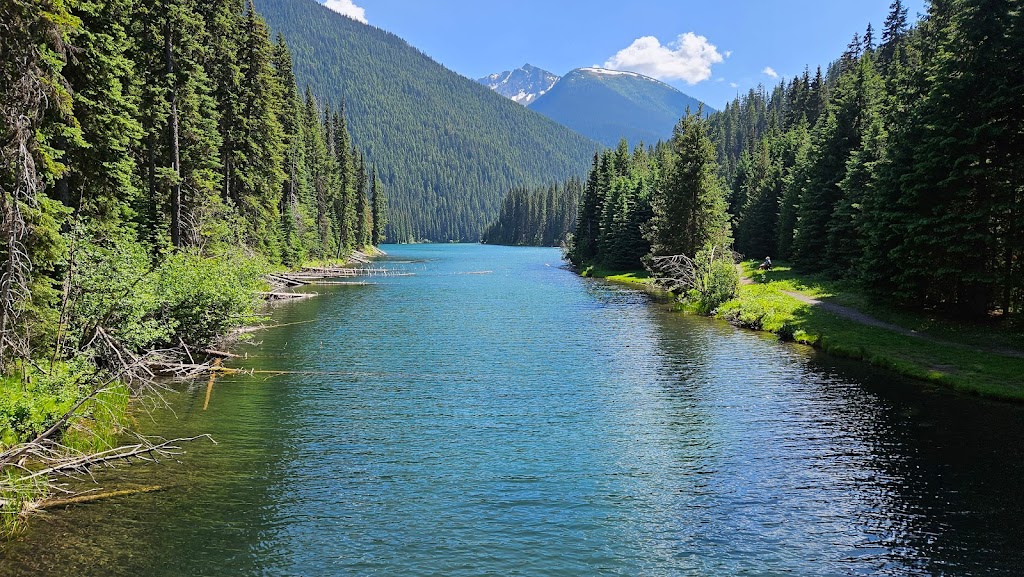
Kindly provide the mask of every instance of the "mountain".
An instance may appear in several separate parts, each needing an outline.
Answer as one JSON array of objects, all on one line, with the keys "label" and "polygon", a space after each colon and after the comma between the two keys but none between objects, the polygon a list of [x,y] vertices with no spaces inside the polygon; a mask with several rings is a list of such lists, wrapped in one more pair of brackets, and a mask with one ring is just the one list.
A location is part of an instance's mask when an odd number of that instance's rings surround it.
[{"label": "mountain", "polygon": [[397,36],[337,14],[313,0],[256,0],[256,5],[274,31],[283,34],[293,52],[297,80],[319,98],[330,99],[336,107],[343,100],[355,146],[366,152],[368,164],[375,165],[388,195],[391,220],[388,240],[476,241],[484,227],[497,216],[503,196],[514,187],[548,184],[587,172],[598,144],[444,67]]},{"label": "mountain", "polygon": [[[633,145],[641,141],[650,144],[671,137],[673,129],[688,108],[695,112],[701,102],[667,84],[637,73],[593,68],[580,68],[568,73],[546,93],[530,104],[530,108],[586,136],[613,148],[623,136]],[[705,116],[715,111],[704,105]]]},{"label": "mountain", "polygon": [[481,84],[514,101],[527,106],[551,89],[560,79],[557,75],[525,63],[523,67],[510,71],[493,74],[477,80]]}]

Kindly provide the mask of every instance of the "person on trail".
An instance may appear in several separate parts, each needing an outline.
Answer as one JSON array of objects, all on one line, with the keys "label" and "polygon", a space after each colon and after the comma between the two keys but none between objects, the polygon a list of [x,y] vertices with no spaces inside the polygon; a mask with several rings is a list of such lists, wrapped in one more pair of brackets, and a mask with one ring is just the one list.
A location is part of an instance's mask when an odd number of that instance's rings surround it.
[{"label": "person on trail", "polygon": [[759,268],[763,270],[772,270],[772,263],[770,257],[771,256],[766,256],[766,257],[764,261]]}]

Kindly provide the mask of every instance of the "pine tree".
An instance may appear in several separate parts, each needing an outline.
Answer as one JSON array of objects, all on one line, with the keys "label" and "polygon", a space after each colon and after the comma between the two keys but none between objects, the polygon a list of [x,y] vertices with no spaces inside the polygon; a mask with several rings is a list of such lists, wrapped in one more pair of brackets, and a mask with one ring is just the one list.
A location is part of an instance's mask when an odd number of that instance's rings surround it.
[{"label": "pine tree", "polygon": [[787,159],[782,178],[782,195],[780,200],[777,230],[776,255],[782,259],[792,258],[792,246],[798,223],[798,214],[802,193],[807,187],[807,173],[809,165],[809,153],[811,146],[810,131],[806,120],[803,120],[786,135]]},{"label": "pine tree", "polygon": [[719,180],[714,146],[710,140],[702,111],[698,110],[696,114],[687,114],[676,127],[670,144],[671,158],[663,184],[652,196],[653,215],[649,237],[654,255],[672,255],[681,254],[693,256],[707,244],[725,241],[728,235],[724,190]]},{"label": "pine tree", "polygon": [[317,258],[326,259],[335,256],[337,244],[332,232],[331,216],[334,209],[331,202],[331,194],[332,160],[329,155],[319,106],[307,86],[305,97],[303,120],[306,145],[305,159],[306,163],[305,172],[309,175],[310,183],[306,203],[310,208],[316,234],[316,240],[311,247],[312,252]]},{"label": "pine tree", "polygon": [[51,330],[45,324],[54,317],[51,306],[56,293],[46,273],[62,257],[64,248],[59,229],[64,210],[44,195],[46,185],[64,174],[67,168],[59,162],[59,152],[52,147],[53,134],[36,129],[43,119],[49,117],[72,129],[67,135],[76,139],[71,107],[72,97],[62,82],[61,69],[67,56],[69,38],[81,24],[59,0],[9,0],[0,4],[0,70],[0,177],[0,253],[3,269],[0,275],[0,371],[9,370],[12,360],[32,358],[32,330]]},{"label": "pine tree", "polygon": [[82,22],[71,40],[77,54],[63,67],[62,74],[72,94],[74,117],[82,139],[62,137],[59,147],[63,149],[62,161],[69,170],[56,184],[56,197],[66,206],[74,209],[79,220],[87,224],[97,236],[111,238],[132,234],[133,206],[137,204],[140,192],[134,178],[135,164],[129,153],[142,137],[137,98],[139,79],[129,53],[131,42],[126,28],[130,23],[133,2],[126,0],[110,0],[104,3],[78,3],[73,13]]},{"label": "pine tree", "polygon": [[372,172],[371,186],[372,204],[372,245],[378,246],[384,243],[388,237],[386,232],[388,222],[387,199],[384,193],[382,185],[378,179],[376,167],[373,167]]},{"label": "pine tree", "polygon": [[277,115],[282,106],[283,89],[273,66],[273,50],[266,25],[256,11],[252,0],[248,1],[243,27],[240,55],[240,70],[242,81],[239,99],[241,126],[234,147],[237,153],[234,169],[233,199],[241,216],[247,224],[246,236],[249,243],[271,258],[278,258],[281,250],[278,224],[280,220],[278,196],[286,177],[283,170],[284,158],[284,132]]},{"label": "pine tree", "polygon": [[854,80],[855,100],[851,105],[857,114],[854,129],[858,132],[849,144],[858,146],[849,153],[842,179],[837,183],[840,193],[836,199],[831,216],[826,224],[828,265],[836,275],[856,276],[855,268],[864,250],[862,234],[863,222],[863,205],[874,184],[875,176],[875,166],[880,159],[885,145],[885,133],[882,120],[882,109],[884,84],[874,67],[873,58],[869,53],[860,59]]},{"label": "pine tree", "polygon": [[898,171],[889,170],[886,187],[897,190],[902,215],[898,224],[901,242],[892,252],[899,266],[898,284],[906,299],[948,307],[968,317],[981,318],[999,301],[1000,308],[1013,309],[1023,247],[1017,222],[1020,213],[1021,189],[1020,179],[1021,109],[1024,104],[1020,79],[1009,80],[999,72],[1021,64],[1021,17],[1013,2],[1002,0],[949,0],[932,3],[928,25],[921,34],[919,51],[924,58],[914,85],[921,88],[920,95],[911,96],[906,123],[893,133],[893,155],[911,160]]},{"label": "pine tree", "polygon": [[281,193],[280,203],[282,246],[282,261],[286,264],[294,266],[300,264],[306,257],[307,243],[304,239],[307,231],[307,207],[302,201],[307,195],[303,193],[307,185],[307,174],[305,170],[305,148],[303,125],[303,108],[294,77],[292,56],[282,35],[278,35],[274,53],[274,66],[280,85],[283,89],[279,121],[282,128],[284,149],[283,160],[283,167],[285,178]]},{"label": "pine tree", "polygon": [[[870,82],[865,66],[854,64],[854,68],[847,69],[842,75],[825,113],[820,119],[813,133],[806,185],[800,196],[799,225],[794,240],[793,248],[798,261],[801,265],[818,270],[829,267],[828,254],[828,232],[834,211],[841,198],[841,191],[837,183],[843,179],[850,154],[860,146],[863,107]],[[835,263],[840,267],[850,263]]]},{"label": "pine tree", "polygon": [[600,216],[603,210],[602,204],[603,200],[599,179],[601,155],[595,152],[591,169],[580,200],[577,224],[571,254],[572,261],[578,265],[590,262],[597,254],[597,246],[600,228]]},{"label": "pine tree", "polygon": [[359,157],[359,163],[360,171],[363,176],[362,187],[355,190],[356,198],[356,211],[357,215],[356,238],[357,239],[355,244],[357,248],[364,248],[371,245],[372,225],[372,216],[368,196],[367,183],[372,183],[377,179],[374,168],[368,181],[366,178],[365,159],[361,154]]}]

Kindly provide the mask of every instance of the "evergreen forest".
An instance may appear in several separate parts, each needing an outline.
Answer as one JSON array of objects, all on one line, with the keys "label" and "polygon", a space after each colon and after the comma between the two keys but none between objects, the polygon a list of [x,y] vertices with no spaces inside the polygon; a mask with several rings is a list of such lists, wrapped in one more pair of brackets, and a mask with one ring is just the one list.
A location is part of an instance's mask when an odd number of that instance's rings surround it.
[{"label": "evergreen forest", "polygon": [[808,72],[769,89],[752,90],[706,120],[692,113],[680,121],[670,141],[629,152],[625,144],[597,155],[583,190],[570,257],[577,265],[595,264],[616,269],[639,269],[644,257],[681,254],[693,257],[708,246],[727,244],[746,257],[785,259],[804,270],[858,283],[880,298],[907,307],[936,309],[958,317],[977,319],[1020,311],[1024,297],[1024,178],[1024,75],[1007,72],[1024,70],[1024,31],[1019,3],[983,0],[935,0],[920,22],[911,28],[901,0],[894,1],[880,31],[871,26],[855,35],[844,54],[824,71]]},{"label": "evergreen forest", "polygon": [[313,0],[258,0],[258,6],[274,30],[283,33],[294,53],[298,83],[346,105],[353,135],[370,163],[380,167],[379,177],[388,191],[391,210],[390,242],[436,241],[479,241],[481,232],[497,214],[504,195],[515,187],[545,187],[550,181],[582,176],[592,155],[600,145],[547,118],[501,96],[474,81],[449,70],[393,34],[334,13]]},{"label": "evergreen forest", "polygon": [[529,189],[525,188],[514,189],[508,193],[502,203],[498,218],[482,233],[481,242],[487,244],[534,246],[561,246],[567,241],[576,221],[576,212],[583,184],[577,179],[571,179],[560,185],[554,184],[544,188]]},{"label": "evergreen forest", "polygon": [[274,38],[251,2],[236,0],[5,0],[0,6],[0,257],[0,432],[3,444],[34,437],[79,399],[114,381],[128,381],[142,352],[186,344],[200,346],[253,316],[262,288],[261,274],[272,267],[335,260],[383,241],[388,219],[387,199],[378,174],[390,169],[372,165],[353,143],[342,104],[297,87],[291,52],[281,35]]}]

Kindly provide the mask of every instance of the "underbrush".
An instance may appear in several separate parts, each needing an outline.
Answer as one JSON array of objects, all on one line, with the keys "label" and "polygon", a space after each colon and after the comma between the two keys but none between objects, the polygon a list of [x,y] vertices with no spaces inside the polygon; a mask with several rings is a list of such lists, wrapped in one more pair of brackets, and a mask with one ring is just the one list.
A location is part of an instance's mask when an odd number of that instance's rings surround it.
[{"label": "underbrush", "polygon": [[[116,366],[150,350],[188,345],[205,346],[233,327],[261,321],[257,310],[263,301],[259,293],[267,288],[262,276],[269,268],[266,263],[239,250],[228,250],[212,256],[188,251],[174,251],[154,264],[152,255],[137,244],[126,243],[107,245],[82,242],[75,255],[74,271],[58,318],[37,324],[31,359],[8,364],[8,374],[0,376],[0,453],[32,440],[60,424],[58,431],[48,438],[58,443],[53,449],[70,455],[98,453],[115,447],[126,427],[133,391],[119,381]],[[0,464],[0,536],[15,529],[24,503],[44,499],[47,483],[31,480],[29,471],[39,465],[19,463],[21,455],[10,453]]]}]

